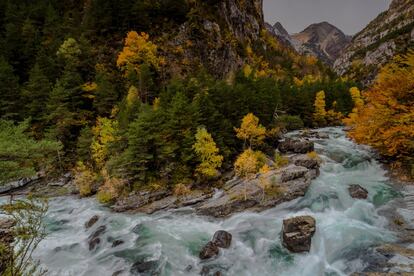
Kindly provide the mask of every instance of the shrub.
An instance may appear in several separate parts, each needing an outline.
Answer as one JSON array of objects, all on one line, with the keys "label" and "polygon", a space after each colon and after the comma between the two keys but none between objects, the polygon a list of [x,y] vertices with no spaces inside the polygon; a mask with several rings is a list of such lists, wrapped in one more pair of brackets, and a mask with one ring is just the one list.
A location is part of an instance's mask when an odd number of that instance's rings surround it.
[{"label": "shrub", "polygon": [[191,193],[190,187],[189,189],[186,185],[185,185],[181,183],[180,184],[176,184],[174,188],[174,195],[179,196],[177,197],[184,196],[185,196]]},{"label": "shrub", "polygon": [[275,167],[276,169],[281,168],[287,165],[289,162],[288,158],[285,157],[279,154],[281,153],[277,152],[276,151],[274,160],[275,164]]}]

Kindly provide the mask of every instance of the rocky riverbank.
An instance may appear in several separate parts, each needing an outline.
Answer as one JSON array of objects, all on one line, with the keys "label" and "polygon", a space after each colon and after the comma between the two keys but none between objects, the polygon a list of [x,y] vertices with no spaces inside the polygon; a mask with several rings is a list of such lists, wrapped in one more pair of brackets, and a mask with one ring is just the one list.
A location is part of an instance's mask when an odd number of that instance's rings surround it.
[{"label": "rocky riverbank", "polygon": [[[306,140],[294,140],[288,139],[279,144],[279,150],[287,155],[283,156],[288,160],[288,164],[282,168],[273,169],[266,173],[258,174],[252,179],[247,180],[239,178],[235,176],[225,183],[221,189],[209,190],[193,190],[190,194],[183,196],[178,196],[173,194],[169,191],[158,191],[152,192],[148,191],[140,192],[131,195],[118,201],[112,208],[115,212],[137,212],[149,214],[162,210],[178,208],[190,206],[195,209],[197,214],[215,217],[226,217],[232,214],[248,210],[259,211],[273,207],[281,203],[303,196],[310,185],[312,180],[319,175],[319,162],[317,158],[311,157],[308,153],[314,150],[314,146],[313,142]],[[274,161],[268,160],[270,168],[275,168]]]}]

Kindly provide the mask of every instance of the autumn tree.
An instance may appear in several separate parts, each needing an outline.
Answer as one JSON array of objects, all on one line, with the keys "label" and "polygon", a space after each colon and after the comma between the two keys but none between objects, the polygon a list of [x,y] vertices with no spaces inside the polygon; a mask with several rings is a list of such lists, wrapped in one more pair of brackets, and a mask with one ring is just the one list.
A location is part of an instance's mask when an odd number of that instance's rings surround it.
[{"label": "autumn tree", "polygon": [[257,155],[251,148],[247,149],[241,154],[239,156],[235,162],[234,165],[235,172],[237,176],[244,179],[245,180],[244,185],[244,195],[246,201],[247,199],[247,183],[250,179],[251,181],[257,173],[259,168],[259,161],[257,157]]},{"label": "autumn tree", "polygon": [[352,98],[353,104],[354,102],[354,107],[348,117],[343,120],[345,124],[349,125],[347,126],[352,126],[357,123],[358,119],[358,115],[361,110],[362,112],[362,110],[364,106],[364,102],[361,96],[361,94],[360,90],[356,87],[352,87],[349,91]]},{"label": "autumn tree", "polygon": [[118,124],[115,120],[107,118],[103,118],[99,117],[96,124],[92,129],[93,137],[91,147],[92,156],[94,161],[97,168],[102,168],[104,165],[108,157],[110,143],[115,142],[118,138],[116,137],[116,133],[118,128]]},{"label": "autumn tree", "polygon": [[368,144],[379,150],[383,155],[397,158],[406,162],[409,166],[413,166],[414,146],[414,99],[413,95],[414,79],[414,52],[410,51],[406,56],[398,57],[392,62],[383,68],[379,74],[372,88],[367,91],[364,95],[366,102],[364,106],[358,109],[352,129],[348,134],[358,142]]},{"label": "autumn tree", "polygon": [[326,109],[325,96],[325,92],[323,91],[319,91],[316,95],[315,103],[314,104],[315,110],[313,115],[315,123],[319,126],[322,126],[326,125],[326,116],[327,114]]},{"label": "autumn tree", "polygon": [[151,82],[151,69],[157,71],[159,70],[163,60],[158,56],[157,47],[154,43],[149,40],[149,35],[143,32],[139,35],[136,31],[132,31],[127,34],[124,47],[122,51],[118,56],[117,65],[124,73],[127,78],[133,81],[136,75],[138,79],[139,92],[142,100],[146,102],[148,101],[149,92],[146,86]]},{"label": "autumn tree", "polygon": [[223,159],[223,156],[219,155],[219,150],[216,145],[210,133],[209,134],[205,128],[198,128],[196,135],[195,134],[196,141],[193,147],[194,150],[201,162],[197,167],[196,172],[204,176],[209,177],[213,177],[217,175],[217,169],[221,167]]},{"label": "autumn tree", "polygon": [[244,141],[244,146],[245,148],[247,144],[250,149],[254,146],[260,145],[263,141],[265,139],[266,133],[266,128],[260,124],[259,125],[259,120],[253,113],[249,113],[242,119],[242,123],[240,128],[235,128],[235,130],[237,134],[237,138],[238,138]]}]

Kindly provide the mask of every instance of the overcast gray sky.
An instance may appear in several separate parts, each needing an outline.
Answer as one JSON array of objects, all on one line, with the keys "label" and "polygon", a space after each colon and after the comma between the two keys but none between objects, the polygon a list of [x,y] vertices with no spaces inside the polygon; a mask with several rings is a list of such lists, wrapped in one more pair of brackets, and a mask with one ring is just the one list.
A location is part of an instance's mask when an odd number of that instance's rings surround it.
[{"label": "overcast gray sky", "polygon": [[381,12],[387,9],[392,0],[264,0],[264,10],[265,20],[272,25],[279,20],[289,33],[296,33],[301,31],[311,24],[326,21],[338,27],[346,33],[351,35],[360,31],[373,19]]}]

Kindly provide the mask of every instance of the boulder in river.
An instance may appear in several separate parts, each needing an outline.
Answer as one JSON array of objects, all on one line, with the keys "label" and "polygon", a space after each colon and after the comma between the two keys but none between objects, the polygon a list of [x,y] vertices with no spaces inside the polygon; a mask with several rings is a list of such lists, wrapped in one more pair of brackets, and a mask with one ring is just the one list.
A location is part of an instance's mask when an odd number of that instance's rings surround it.
[{"label": "boulder in river", "polygon": [[214,244],[221,248],[225,248],[226,249],[230,247],[232,239],[232,235],[229,233],[223,230],[218,230],[214,235],[212,241]]},{"label": "boulder in river", "polygon": [[85,223],[85,228],[88,229],[92,227],[99,219],[99,216],[97,215],[95,215],[89,219],[90,220]]},{"label": "boulder in river", "polygon": [[304,140],[296,140],[288,138],[286,139],[279,144],[278,148],[280,152],[284,153],[288,153],[305,154],[314,151],[314,144],[312,141]]},{"label": "boulder in river", "polygon": [[309,252],[311,247],[311,239],[314,234],[316,230],[316,223],[314,218],[309,216],[300,216],[298,217],[291,218],[283,220],[282,239],[283,245],[290,251],[294,253]]},{"label": "boulder in river", "polygon": [[159,262],[156,260],[144,261],[146,260],[141,260],[134,263],[130,271],[132,275],[159,275]]},{"label": "boulder in river", "polygon": [[364,188],[362,186],[355,184],[353,184],[349,186],[348,190],[352,198],[359,199],[367,199],[368,195],[368,191]]},{"label": "boulder in river", "polygon": [[202,249],[199,254],[199,258],[202,260],[204,260],[212,258],[218,255],[219,253],[219,248],[214,242],[210,241],[202,248]]},{"label": "boulder in river", "polygon": [[103,225],[99,227],[98,228],[89,238],[88,241],[89,246],[89,250],[91,251],[95,249],[97,245],[99,245],[101,242],[100,236],[106,231],[106,226]]},{"label": "boulder in river", "polygon": [[218,255],[219,253],[219,248],[224,248],[226,249],[230,247],[232,239],[232,235],[226,231],[222,230],[219,230],[214,234],[213,239],[206,244],[202,249],[200,252],[199,257],[203,260],[212,258]]}]

